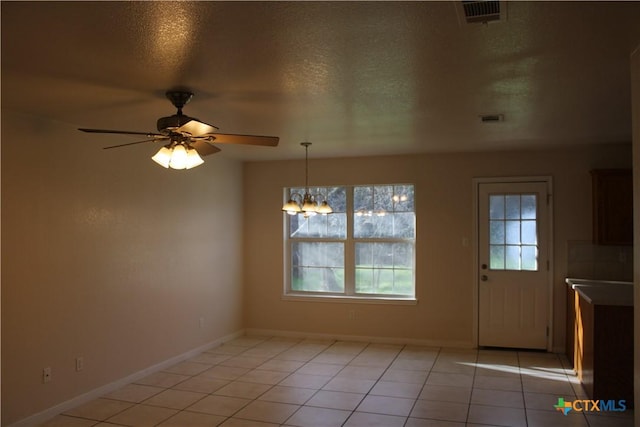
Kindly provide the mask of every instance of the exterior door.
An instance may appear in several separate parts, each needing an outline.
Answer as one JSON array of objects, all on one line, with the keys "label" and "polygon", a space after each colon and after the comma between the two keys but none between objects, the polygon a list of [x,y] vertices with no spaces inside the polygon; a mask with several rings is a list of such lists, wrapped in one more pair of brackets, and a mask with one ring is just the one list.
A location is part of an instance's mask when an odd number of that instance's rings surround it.
[{"label": "exterior door", "polygon": [[479,346],[537,349],[547,349],[550,305],[548,252],[549,208],[547,182],[510,182],[496,183],[478,183],[478,303],[478,342]]}]

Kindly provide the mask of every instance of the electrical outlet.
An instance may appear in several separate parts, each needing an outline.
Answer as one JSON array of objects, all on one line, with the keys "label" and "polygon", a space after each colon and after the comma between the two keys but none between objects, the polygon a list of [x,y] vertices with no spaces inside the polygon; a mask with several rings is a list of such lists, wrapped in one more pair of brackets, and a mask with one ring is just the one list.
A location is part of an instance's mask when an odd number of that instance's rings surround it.
[{"label": "electrical outlet", "polygon": [[356,319],[356,315],[355,310],[349,310],[348,312],[348,316],[349,320],[354,320]]},{"label": "electrical outlet", "polygon": [[205,317],[203,316],[199,318],[199,325],[200,329],[203,329],[204,327],[205,321]]},{"label": "electrical outlet", "polygon": [[50,367],[45,367],[44,369],[43,367],[42,377],[42,381],[43,383],[47,383],[51,381],[52,379],[52,372]]},{"label": "electrical outlet", "polygon": [[75,366],[76,372],[79,372],[83,370],[84,366],[84,360],[82,356],[80,356],[75,359]]}]

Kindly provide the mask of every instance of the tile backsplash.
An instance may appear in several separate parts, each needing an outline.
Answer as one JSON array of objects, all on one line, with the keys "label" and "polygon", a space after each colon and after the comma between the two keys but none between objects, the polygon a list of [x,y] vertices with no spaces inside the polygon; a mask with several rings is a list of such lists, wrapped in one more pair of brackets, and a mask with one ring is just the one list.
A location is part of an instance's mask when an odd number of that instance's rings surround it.
[{"label": "tile backsplash", "polygon": [[633,281],[633,246],[606,246],[593,244],[591,241],[568,241],[568,277],[581,278],[600,280]]}]

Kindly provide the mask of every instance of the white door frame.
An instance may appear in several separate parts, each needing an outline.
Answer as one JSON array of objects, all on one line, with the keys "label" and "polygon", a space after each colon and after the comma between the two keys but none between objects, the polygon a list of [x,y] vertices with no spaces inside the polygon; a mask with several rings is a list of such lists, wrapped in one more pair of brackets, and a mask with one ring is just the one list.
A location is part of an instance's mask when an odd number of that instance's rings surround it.
[{"label": "white door frame", "polygon": [[479,201],[478,198],[480,184],[493,183],[512,183],[535,182],[543,182],[547,184],[548,200],[548,258],[549,262],[548,275],[548,295],[549,301],[548,320],[547,351],[553,351],[553,319],[554,305],[553,290],[554,274],[553,249],[554,245],[553,236],[553,181],[551,176],[525,176],[521,177],[498,177],[472,178],[473,210],[472,214],[473,232],[472,240],[473,244],[473,320],[472,324],[473,330],[472,334],[474,347],[477,348],[479,341],[479,287],[480,283],[479,276],[479,235],[478,212]]}]

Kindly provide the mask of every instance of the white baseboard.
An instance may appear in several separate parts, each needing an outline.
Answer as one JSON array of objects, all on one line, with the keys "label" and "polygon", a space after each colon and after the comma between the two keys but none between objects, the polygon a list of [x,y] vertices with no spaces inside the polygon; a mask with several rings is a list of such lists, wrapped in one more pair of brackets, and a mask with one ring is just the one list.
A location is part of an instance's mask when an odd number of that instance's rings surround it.
[{"label": "white baseboard", "polygon": [[114,391],[130,383],[134,382],[151,374],[180,362],[196,356],[202,352],[220,345],[241,336],[245,335],[245,330],[241,330],[223,337],[166,360],[120,379],[111,383],[104,385],[47,409],[16,422],[6,427],[30,427],[38,425],[64,412]]},{"label": "white baseboard", "polygon": [[367,342],[382,344],[393,344],[416,345],[432,347],[458,348],[465,349],[477,348],[471,341],[451,341],[429,340],[391,337],[360,336],[356,335],[332,334],[322,334],[292,331],[272,330],[253,328],[249,328],[244,330],[246,335],[269,336],[291,338],[346,341]]}]

